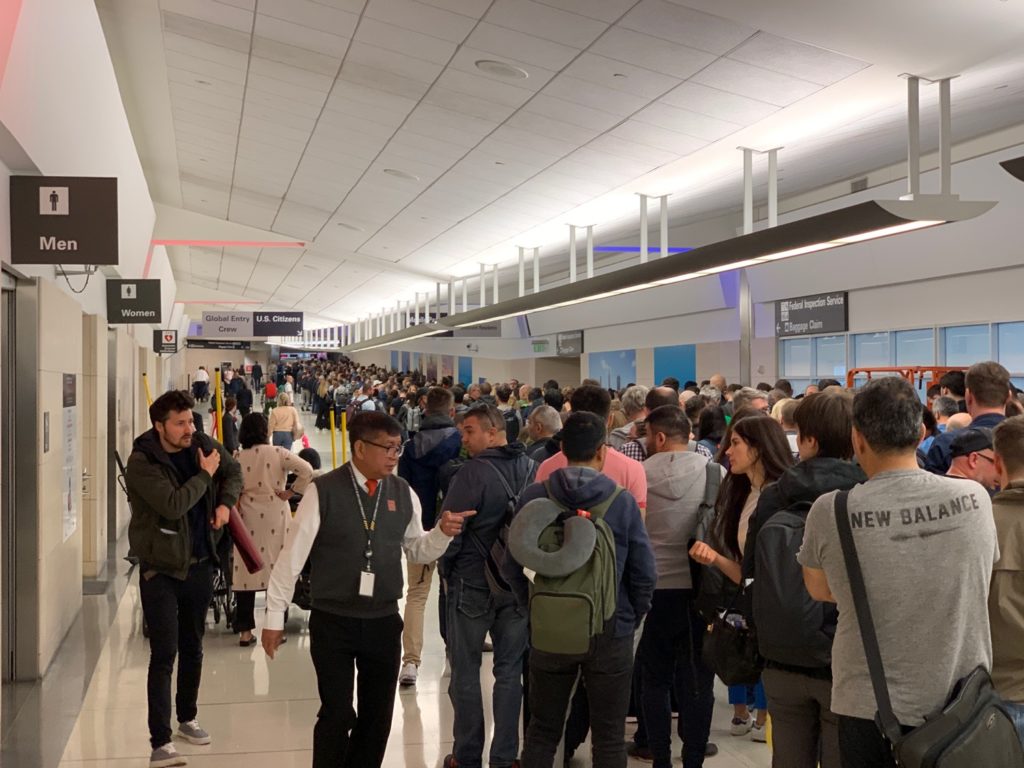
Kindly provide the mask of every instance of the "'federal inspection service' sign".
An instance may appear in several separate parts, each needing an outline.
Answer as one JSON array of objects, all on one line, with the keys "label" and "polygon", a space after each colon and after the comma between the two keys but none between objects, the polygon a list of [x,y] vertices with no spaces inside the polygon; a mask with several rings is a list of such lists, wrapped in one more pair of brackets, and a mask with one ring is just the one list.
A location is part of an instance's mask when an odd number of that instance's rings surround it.
[{"label": "'federal inspection service' sign", "polygon": [[118,265],[117,178],[12,176],[10,180],[11,258],[13,264]]},{"label": "'federal inspection service' sign", "polygon": [[107,324],[141,324],[158,323],[162,322],[160,283],[159,279],[148,279],[128,280],[108,279],[106,283],[107,301]]},{"label": "'federal inspection service' sign", "polygon": [[813,295],[776,302],[776,336],[785,337],[819,334],[841,333],[848,331],[848,294],[844,292]]}]

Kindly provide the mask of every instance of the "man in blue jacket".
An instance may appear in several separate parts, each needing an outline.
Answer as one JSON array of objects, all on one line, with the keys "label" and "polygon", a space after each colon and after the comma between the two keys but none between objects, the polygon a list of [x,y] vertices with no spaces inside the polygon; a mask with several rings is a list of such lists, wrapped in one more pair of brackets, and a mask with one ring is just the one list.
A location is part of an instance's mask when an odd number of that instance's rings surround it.
[{"label": "man in blue jacket", "polygon": [[[439,497],[439,471],[451,460],[459,455],[461,448],[461,436],[453,421],[454,411],[454,399],[451,391],[440,387],[433,387],[427,392],[425,410],[417,433],[407,441],[399,463],[398,475],[407,481],[420,500],[424,530],[433,528],[436,520]],[[406,606],[404,616],[403,645],[404,653],[399,681],[400,685],[407,687],[416,684],[423,646],[423,628],[425,607],[429,594],[436,563],[424,565],[409,562],[408,566]],[[441,633],[444,638],[444,618],[442,613]]]},{"label": "man in blue jacket", "polygon": [[[560,740],[572,690],[580,670],[589,703],[594,768],[622,768],[626,763],[624,728],[631,690],[634,634],[651,605],[657,574],[654,556],[637,502],[628,491],[622,491],[603,516],[615,540],[617,593],[616,611],[602,635],[596,636],[587,655],[575,656],[530,650],[529,702],[531,717],[525,740],[522,763],[530,768],[550,768]],[[605,421],[591,412],[574,412],[559,434],[569,466],[555,471],[545,484],[535,483],[522,495],[521,504],[547,496],[568,509],[591,509],[614,494],[618,486],[601,472],[607,450]],[[508,556],[506,573],[521,605],[528,605],[528,583],[522,569]]]},{"label": "man in blue jacket", "polygon": [[[1005,407],[1011,396],[1009,371],[999,363],[992,361],[975,363],[966,373],[966,403],[967,411],[972,418],[969,428],[993,428],[1005,419]],[[947,431],[935,437],[927,454],[924,468],[936,474],[946,474],[952,462],[951,447],[956,433]]]}]

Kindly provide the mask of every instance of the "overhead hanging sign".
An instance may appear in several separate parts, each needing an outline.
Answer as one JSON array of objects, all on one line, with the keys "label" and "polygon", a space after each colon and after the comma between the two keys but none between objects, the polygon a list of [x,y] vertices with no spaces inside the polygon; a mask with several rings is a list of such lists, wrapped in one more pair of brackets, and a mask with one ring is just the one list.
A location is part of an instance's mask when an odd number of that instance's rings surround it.
[{"label": "overhead hanging sign", "polygon": [[108,279],[106,283],[107,305],[107,324],[139,324],[158,323],[162,322],[160,280],[152,279],[127,280],[122,279]]},{"label": "overhead hanging sign", "polygon": [[202,321],[199,325],[197,335],[207,338],[248,338],[253,336],[253,314],[241,312],[203,312]]},{"label": "overhead hanging sign", "polygon": [[251,349],[251,341],[233,340],[196,339],[190,338],[186,340],[186,347],[192,349],[208,349],[231,350],[237,350],[246,351]]},{"label": "overhead hanging sign", "polygon": [[848,331],[848,292],[836,292],[832,293],[811,295],[798,298],[776,301],[775,306],[776,336],[785,337],[820,334],[842,333]]},{"label": "overhead hanging sign", "polygon": [[12,264],[114,265],[118,263],[117,178],[12,176],[10,182],[11,258]]},{"label": "overhead hanging sign", "polygon": [[253,317],[253,335],[258,337],[271,336],[281,336],[285,337],[301,335],[303,330],[304,312],[254,312]]},{"label": "overhead hanging sign", "polygon": [[178,342],[178,331],[174,329],[167,329],[163,330],[153,330],[153,350],[159,354],[173,354],[177,352]]},{"label": "overhead hanging sign", "polygon": [[578,330],[556,334],[556,356],[577,357],[583,353],[583,330]]}]

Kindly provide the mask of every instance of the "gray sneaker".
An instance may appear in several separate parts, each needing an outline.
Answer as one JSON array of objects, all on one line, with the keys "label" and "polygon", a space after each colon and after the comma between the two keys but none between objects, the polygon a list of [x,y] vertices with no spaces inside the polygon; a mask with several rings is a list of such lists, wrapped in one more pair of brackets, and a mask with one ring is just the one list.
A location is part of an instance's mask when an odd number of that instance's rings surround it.
[{"label": "gray sneaker", "polygon": [[153,750],[151,754],[149,765],[150,768],[168,768],[174,766],[183,766],[187,765],[187,761],[185,757],[179,754],[173,744],[169,742],[161,747]]},{"label": "gray sneaker", "polygon": [[191,721],[179,723],[178,730],[178,735],[185,740],[196,745],[207,745],[211,743],[211,738],[208,732],[201,728],[197,720],[191,720]]}]

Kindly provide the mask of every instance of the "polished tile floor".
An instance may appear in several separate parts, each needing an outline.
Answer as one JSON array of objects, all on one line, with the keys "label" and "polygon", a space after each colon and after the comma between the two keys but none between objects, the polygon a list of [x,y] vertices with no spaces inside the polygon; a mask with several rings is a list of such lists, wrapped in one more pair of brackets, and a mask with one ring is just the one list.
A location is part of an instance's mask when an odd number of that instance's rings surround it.
[{"label": "polished tile floor", "polygon": [[[288,623],[289,640],[274,661],[268,660],[260,647],[239,648],[236,636],[227,632],[223,623],[214,626],[210,614],[205,644],[204,676],[200,696],[199,718],[214,740],[205,748],[178,741],[178,750],[189,757],[189,764],[198,768],[288,768],[311,765],[312,731],[318,705],[314,674],[309,655],[306,613],[295,610]],[[149,647],[141,632],[141,611],[137,581],[134,577],[120,602],[59,766],[90,768],[144,768],[149,751],[146,723],[146,674]],[[396,701],[393,727],[385,767],[437,768],[451,747],[452,710],[446,692],[447,680],[442,680],[443,650],[437,631],[436,598],[428,601],[427,636],[418,686],[401,692]],[[724,689],[718,692],[712,738],[721,747],[720,755],[707,761],[709,768],[764,768],[770,765],[769,747],[727,734],[731,708],[725,704]],[[331,466],[329,438],[308,427],[313,445],[321,451],[327,468]],[[592,765],[586,744],[572,763],[581,768]],[[486,656],[481,678],[486,700],[492,680]],[[679,756],[678,742],[672,750]]]}]

